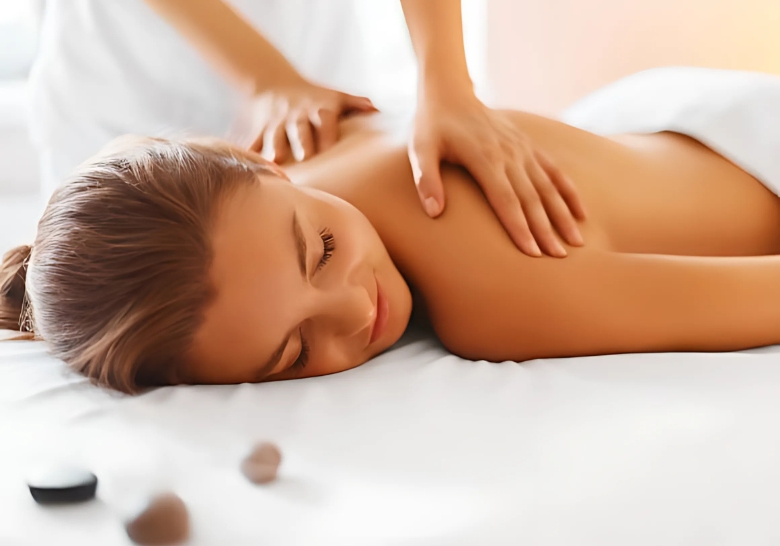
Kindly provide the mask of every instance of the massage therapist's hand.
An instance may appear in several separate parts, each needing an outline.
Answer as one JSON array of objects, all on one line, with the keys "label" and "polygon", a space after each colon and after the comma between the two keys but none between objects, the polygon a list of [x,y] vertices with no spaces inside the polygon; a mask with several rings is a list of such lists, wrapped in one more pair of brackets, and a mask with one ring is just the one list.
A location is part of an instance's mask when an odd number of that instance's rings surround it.
[{"label": "massage therapist's hand", "polygon": [[300,161],[327,149],[339,139],[338,118],[352,111],[375,111],[369,99],[351,95],[316,85],[306,80],[275,46],[260,33],[225,0],[144,0],[147,4],[191,43],[211,65],[225,76],[248,101],[249,110],[242,113],[232,129],[231,138],[241,145],[250,145],[253,151],[261,152],[268,159],[281,163],[292,157]]},{"label": "massage therapist's hand", "polygon": [[356,96],[313,84],[302,78],[297,78],[290,83],[274,86],[255,95],[252,107],[252,132],[256,137],[249,149],[260,153],[267,159],[279,163],[283,163],[292,157],[298,161],[302,161],[328,149],[339,140],[339,118],[352,112],[369,112],[377,110],[368,98]]},{"label": "massage therapist's hand", "polygon": [[487,107],[469,90],[455,91],[451,88],[439,90],[429,88],[420,91],[413,135],[409,145],[409,155],[419,196],[427,213],[432,217],[438,216],[445,209],[445,193],[440,172],[440,162],[445,161],[465,167],[479,184],[498,218],[518,248],[527,255],[540,256],[543,252],[551,256],[564,257],[567,253],[554,234],[555,229],[568,244],[579,247],[584,243],[575,219],[584,219],[585,211],[575,186],[533,144],[527,136],[497,112]]}]

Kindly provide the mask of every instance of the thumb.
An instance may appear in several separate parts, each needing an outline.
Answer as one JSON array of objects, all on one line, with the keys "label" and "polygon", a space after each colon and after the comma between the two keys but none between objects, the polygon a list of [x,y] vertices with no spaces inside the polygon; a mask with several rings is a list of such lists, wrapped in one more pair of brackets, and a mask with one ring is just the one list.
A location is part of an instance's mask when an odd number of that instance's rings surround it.
[{"label": "thumb", "polygon": [[378,110],[369,98],[365,97],[357,96],[345,93],[341,93],[341,102],[343,110],[346,112],[354,111],[359,112],[378,112]]},{"label": "thumb", "polygon": [[438,151],[435,147],[424,145],[416,145],[412,144],[409,148],[409,158],[419,198],[426,212],[430,217],[434,218],[441,214],[444,208],[444,193],[440,170],[440,159]]}]

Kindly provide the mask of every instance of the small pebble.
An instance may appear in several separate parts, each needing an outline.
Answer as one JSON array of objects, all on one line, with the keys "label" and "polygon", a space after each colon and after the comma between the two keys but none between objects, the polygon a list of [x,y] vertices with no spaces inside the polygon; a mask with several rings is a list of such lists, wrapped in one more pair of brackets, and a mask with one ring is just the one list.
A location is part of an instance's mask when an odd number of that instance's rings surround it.
[{"label": "small pebble", "polygon": [[276,479],[279,466],[281,462],[281,454],[278,448],[273,444],[268,442],[264,442],[257,445],[242,462],[241,467],[242,472],[248,480],[256,484],[263,484],[268,483]]},{"label": "small pebble", "polygon": [[187,509],[183,501],[175,493],[164,493],[151,499],[149,503],[133,518],[126,522],[125,527],[128,537],[135,543],[146,546],[178,544],[185,541],[189,535],[189,518]]},{"label": "small pebble", "polygon": [[27,484],[34,500],[40,504],[70,503],[83,502],[95,497],[98,480],[94,474],[85,469],[72,466],[52,466],[36,469],[28,475]]}]

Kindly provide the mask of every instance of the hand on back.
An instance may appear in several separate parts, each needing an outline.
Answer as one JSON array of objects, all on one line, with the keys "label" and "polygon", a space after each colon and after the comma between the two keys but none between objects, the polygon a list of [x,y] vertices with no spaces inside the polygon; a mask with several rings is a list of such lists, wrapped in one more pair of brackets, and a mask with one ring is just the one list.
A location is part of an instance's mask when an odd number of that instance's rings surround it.
[{"label": "hand on back", "polygon": [[273,87],[258,94],[252,99],[251,110],[252,133],[254,140],[249,147],[253,151],[259,152],[267,159],[280,164],[292,159],[302,161],[327,150],[339,140],[339,121],[343,116],[355,112],[371,112],[377,110],[368,98],[355,96],[311,83],[301,78],[292,83]]},{"label": "hand on back", "polygon": [[584,243],[576,221],[585,219],[585,211],[575,186],[530,140],[525,134],[499,113],[487,107],[471,92],[428,89],[419,96],[413,137],[409,144],[409,155],[420,200],[430,217],[437,217],[445,208],[445,192],[440,173],[440,162],[445,161],[465,167],[479,185],[498,218],[517,247],[528,256],[539,256],[543,253],[557,257],[566,257],[566,251],[556,237],[555,231],[570,245],[580,246]]}]

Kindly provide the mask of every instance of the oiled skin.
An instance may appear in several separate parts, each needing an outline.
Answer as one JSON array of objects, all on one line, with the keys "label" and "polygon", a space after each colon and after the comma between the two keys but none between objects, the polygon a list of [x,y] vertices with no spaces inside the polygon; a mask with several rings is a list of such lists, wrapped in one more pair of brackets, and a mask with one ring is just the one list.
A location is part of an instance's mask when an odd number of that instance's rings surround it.
[{"label": "oiled skin", "polygon": [[418,202],[406,153],[404,135],[382,127],[382,118],[357,118],[343,123],[344,138],[336,147],[310,161],[287,169],[294,181],[338,195],[360,209],[376,227],[395,262],[425,305],[436,333],[452,352],[471,359],[506,360],[629,352],[685,350],[718,351],[780,343],[780,258],[772,255],[780,253],[780,201],[758,181],[712,151],[685,136],[666,133],[602,138],[546,118],[518,112],[505,113],[575,181],[587,208],[588,219],[580,225],[587,245],[582,248],[567,247],[569,258],[531,258],[519,252],[499,224],[474,181],[459,168],[444,167],[447,210],[437,221],[427,218]]}]

